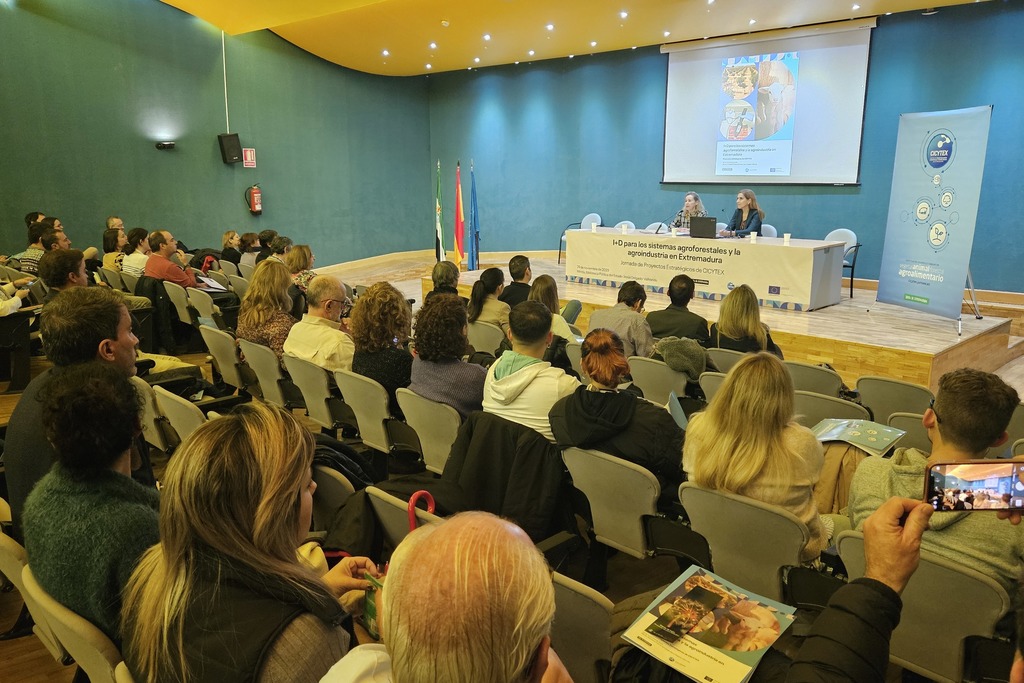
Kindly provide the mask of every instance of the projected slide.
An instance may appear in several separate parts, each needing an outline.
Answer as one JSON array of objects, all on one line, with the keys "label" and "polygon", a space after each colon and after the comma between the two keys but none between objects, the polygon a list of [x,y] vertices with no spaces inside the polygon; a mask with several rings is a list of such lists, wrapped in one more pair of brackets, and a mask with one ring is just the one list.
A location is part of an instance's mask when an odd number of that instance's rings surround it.
[{"label": "projected slide", "polygon": [[719,101],[721,114],[718,128],[715,174],[721,176],[789,176],[791,171],[797,94],[799,55],[796,51],[781,53],[727,58],[722,61],[721,82]]}]

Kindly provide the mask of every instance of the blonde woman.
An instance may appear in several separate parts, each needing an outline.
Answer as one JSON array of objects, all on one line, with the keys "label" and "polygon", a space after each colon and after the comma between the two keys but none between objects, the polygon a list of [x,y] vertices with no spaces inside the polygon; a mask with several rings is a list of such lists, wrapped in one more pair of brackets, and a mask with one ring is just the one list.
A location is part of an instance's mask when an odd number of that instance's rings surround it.
[{"label": "blonde woman", "polygon": [[298,321],[291,314],[293,303],[288,290],[292,283],[292,279],[287,267],[280,261],[266,260],[257,265],[240,307],[236,332],[237,338],[273,348],[279,359],[283,353],[283,346],[291,327]]},{"label": "blonde woman", "polygon": [[315,260],[313,253],[308,245],[294,245],[284,256],[284,261],[291,274],[293,282],[299,290],[305,293],[309,284],[317,274],[312,268]]},{"label": "blonde woman", "polygon": [[529,293],[527,300],[534,301],[539,301],[547,307],[552,313],[552,320],[551,331],[554,335],[569,340],[574,340],[575,336],[570,329],[568,324],[560,313],[561,308],[556,281],[549,275],[541,275],[535,279]]},{"label": "blonde woman", "polygon": [[237,231],[229,230],[223,234],[222,241],[222,248],[220,260],[228,261],[233,263],[237,266],[241,259],[242,253],[240,249],[241,243],[241,237]]},{"label": "blonde woman", "polygon": [[709,347],[729,349],[744,353],[762,351],[768,351],[782,359],[783,352],[772,339],[768,327],[760,321],[760,307],[755,293],[748,285],[742,284],[731,291],[724,299],[720,308],[718,321],[711,325]]},{"label": "blonde woman", "polygon": [[804,561],[815,559],[828,544],[828,532],[819,517],[813,497],[813,489],[819,478],[823,462],[823,448],[810,430],[794,422],[794,389],[790,375],[781,361],[772,354],[761,352],[745,356],[733,367],[706,410],[692,416],[687,427],[683,453],[683,468],[689,480],[704,488],[726,491],[787,509],[801,519],[809,528],[810,538],[801,556]]},{"label": "blonde woman", "polygon": [[684,229],[688,231],[691,217],[706,217],[708,214],[698,194],[692,191],[686,193],[684,200],[684,205],[676,215],[670,224],[670,228]]},{"label": "blonde woman", "polygon": [[348,617],[338,600],[344,592],[368,588],[365,573],[377,574],[373,564],[367,558],[346,558],[321,578],[298,560],[296,549],[309,532],[315,483],[312,479],[313,436],[288,413],[271,405],[253,401],[201,426],[180,448],[168,466],[160,501],[160,541],[142,556],[125,589],[122,622],[124,658],[135,680],[156,683],[176,681],[289,681],[318,680],[349,648],[349,636],[340,624]]}]

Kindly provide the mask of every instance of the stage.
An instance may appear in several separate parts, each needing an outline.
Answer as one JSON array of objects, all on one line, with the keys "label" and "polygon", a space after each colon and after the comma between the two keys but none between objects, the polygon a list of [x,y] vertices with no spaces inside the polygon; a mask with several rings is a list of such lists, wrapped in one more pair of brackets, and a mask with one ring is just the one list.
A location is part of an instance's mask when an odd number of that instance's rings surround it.
[{"label": "stage", "polygon": [[[1011,336],[1009,319],[989,317],[979,320],[965,313],[962,338],[957,336],[957,322],[889,304],[878,303],[872,290],[856,289],[854,299],[847,298],[847,287],[839,304],[809,312],[761,308],[761,318],[771,329],[772,335],[788,359],[814,363],[828,363],[838,371],[848,386],[853,387],[858,377],[865,375],[888,376],[928,386],[934,391],[941,375],[956,368],[971,367],[991,372],[1024,354],[1024,340]],[[592,311],[616,304],[617,288],[566,282],[565,265],[559,265],[554,258],[531,257],[533,276],[548,274],[555,278],[563,304],[569,299],[579,299],[584,308],[575,325],[586,333]],[[688,307],[711,322],[717,320],[719,302],[696,299]],[[473,283],[479,278],[480,270],[461,273],[459,291],[468,298]],[[666,307],[669,303],[667,295],[650,293],[646,305],[648,312]],[[509,283],[507,261],[491,263],[497,255],[485,255],[484,267],[502,267]],[[421,295],[433,288],[429,276],[421,279]],[[671,275],[666,275],[666,287]]]}]

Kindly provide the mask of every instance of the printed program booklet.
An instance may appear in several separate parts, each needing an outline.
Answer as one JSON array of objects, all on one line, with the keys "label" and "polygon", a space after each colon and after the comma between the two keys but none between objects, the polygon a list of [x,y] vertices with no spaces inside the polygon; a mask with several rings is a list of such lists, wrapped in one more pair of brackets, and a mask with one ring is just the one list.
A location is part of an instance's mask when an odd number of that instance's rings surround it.
[{"label": "printed program booklet", "polygon": [[884,454],[898,442],[906,433],[905,431],[867,420],[841,419],[826,418],[813,427],[811,431],[819,441],[843,441],[859,448],[873,455],[879,456]]},{"label": "printed program booklet", "polygon": [[686,676],[705,683],[741,683],[747,681],[768,649],[793,622],[795,608],[752,594],[706,570],[692,566],[669,585],[630,627],[623,636],[627,641]]}]

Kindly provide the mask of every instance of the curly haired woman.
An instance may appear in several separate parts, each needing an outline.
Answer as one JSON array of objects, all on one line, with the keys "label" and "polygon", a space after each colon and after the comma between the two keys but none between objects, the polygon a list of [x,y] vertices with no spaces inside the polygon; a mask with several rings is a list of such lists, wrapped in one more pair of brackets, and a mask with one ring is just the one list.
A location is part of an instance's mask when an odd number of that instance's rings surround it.
[{"label": "curly haired woman", "polygon": [[390,413],[396,417],[402,417],[396,398],[396,390],[401,387],[408,387],[410,383],[413,358],[405,347],[409,336],[411,317],[411,308],[408,302],[394,286],[387,282],[378,282],[367,289],[357,300],[352,310],[349,324],[355,347],[352,366],[353,372],[373,379],[388,389]]}]

